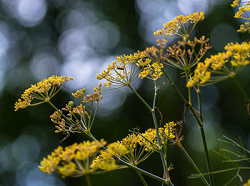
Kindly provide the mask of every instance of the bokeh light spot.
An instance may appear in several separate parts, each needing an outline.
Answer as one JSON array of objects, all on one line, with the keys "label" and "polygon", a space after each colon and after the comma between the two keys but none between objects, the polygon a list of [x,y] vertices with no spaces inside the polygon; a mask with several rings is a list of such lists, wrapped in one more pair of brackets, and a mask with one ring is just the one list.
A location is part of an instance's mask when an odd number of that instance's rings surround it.
[{"label": "bokeh light spot", "polygon": [[235,28],[228,24],[224,23],[225,24],[220,24],[212,29],[211,33],[210,34],[210,42],[214,49],[218,50],[219,51],[224,51],[224,47],[225,47],[227,43],[229,43],[234,42],[232,43],[238,42],[239,38],[237,31]]},{"label": "bokeh light spot", "polygon": [[18,16],[17,18],[20,22],[22,24],[29,27],[34,26],[40,23],[46,14],[47,8],[46,2],[43,0],[18,0],[16,6],[17,16]]}]

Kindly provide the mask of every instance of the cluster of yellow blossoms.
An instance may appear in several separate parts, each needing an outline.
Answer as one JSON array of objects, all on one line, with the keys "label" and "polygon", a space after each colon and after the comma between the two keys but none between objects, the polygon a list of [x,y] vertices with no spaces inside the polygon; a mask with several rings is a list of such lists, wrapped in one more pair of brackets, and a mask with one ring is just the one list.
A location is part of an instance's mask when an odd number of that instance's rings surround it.
[{"label": "cluster of yellow blossoms", "polygon": [[95,141],[90,142],[88,141],[78,144],[76,143],[72,145],[71,145],[64,148],[60,146],[51,153],[51,155],[48,155],[47,158],[43,158],[43,159],[40,163],[39,169],[43,172],[50,174],[54,172],[60,174],[64,178],[69,176],[74,177],[78,177],[83,175],[88,174],[91,172],[90,164],[93,159],[97,154],[100,148],[104,146],[107,143],[103,140],[99,141],[101,142]]},{"label": "cluster of yellow blossoms", "polygon": [[[101,150],[100,155],[95,158],[91,166],[94,170],[100,169],[105,170],[112,170],[122,166],[116,164],[114,157],[119,158],[126,162],[135,166],[147,159],[153,152],[158,151],[160,147],[158,145],[156,131],[155,129],[149,129],[143,133],[135,135],[136,134],[131,134],[126,137],[120,141],[115,142],[108,145],[106,150]],[[159,132],[162,142],[162,146],[169,139],[175,138],[174,129],[177,123],[171,122],[165,124],[164,128],[159,128]]]},{"label": "cluster of yellow blossoms", "polygon": [[[245,20],[250,20],[249,16],[250,10],[250,1],[247,1],[244,6],[241,6],[237,12],[236,12],[234,17],[236,18],[247,19]],[[240,27],[239,31],[238,29],[237,32],[247,33],[246,32],[250,33],[250,24],[249,22],[245,22],[245,24],[241,24]],[[241,0],[236,0],[230,5],[233,7],[235,7],[240,6],[241,2]]]},{"label": "cluster of yellow blossoms", "polygon": [[97,101],[97,102],[102,99],[103,99],[103,95],[101,93],[101,89],[102,85],[100,82],[98,88],[97,85],[94,89],[94,93],[90,94],[92,95],[87,94],[89,95],[85,95],[85,87],[84,89],[80,89],[78,90],[74,93],[72,93],[72,96],[75,98],[77,98],[81,100],[81,102],[92,102]]},{"label": "cluster of yellow blossoms", "polygon": [[[171,36],[176,35],[182,37],[180,38],[185,37],[188,35],[189,35],[188,30],[186,30],[186,26],[183,25],[186,24],[190,21],[190,23],[194,24],[193,28],[194,27],[196,23],[202,20],[204,20],[204,12],[195,12],[195,13],[188,15],[190,16],[185,16],[181,15],[168,22],[163,25],[164,26],[162,30],[159,30],[154,33],[157,37],[162,36]],[[192,29],[191,30],[192,32]]]},{"label": "cluster of yellow blossoms", "polygon": [[[109,64],[106,70],[96,76],[100,80],[105,79],[104,87],[109,88],[112,84],[114,88],[119,88],[125,86],[129,86],[132,81],[138,76],[143,79],[145,77],[155,81],[162,76],[163,60],[171,61],[164,53],[164,48],[165,50],[167,40],[163,38],[161,40],[157,40],[157,44],[161,47],[159,49],[153,46],[145,49],[144,51],[139,52],[129,55],[125,55],[117,57],[117,61],[114,61],[111,65]],[[171,36],[176,35],[185,38],[184,45],[188,44],[192,45],[192,52],[190,49],[189,52],[190,57],[197,61],[205,54],[206,50],[211,47],[205,43],[209,40],[200,41],[204,38],[202,36],[201,40],[196,39],[194,42],[189,41],[188,38],[194,28],[196,23],[204,19],[204,12],[196,12],[188,16],[179,16],[163,25],[164,28],[154,33],[157,36]],[[195,45],[199,40],[201,45],[205,44],[204,48],[201,47],[198,57],[193,57]],[[174,56],[175,59],[182,59],[178,55],[182,55],[185,50],[181,51],[180,46],[179,49],[175,54],[178,56]],[[189,22],[193,24],[193,27],[188,31],[188,24]],[[196,64],[192,63],[191,66]],[[111,74],[115,72],[115,75]],[[183,46],[183,44],[180,45]]]},{"label": "cluster of yellow blossoms", "polygon": [[[114,170],[118,168],[125,168],[126,166],[117,164],[118,159],[125,161],[130,164],[136,166],[140,163],[148,158],[153,152],[158,151],[160,147],[158,146],[156,133],[156,129],[148,129],[145,133],[131,134],[126,137],[120,141],[109,144],[105,150],[100,150],[100,148],[104,148],[106,144],[105,140],[91,142],[87,141],[82,143],[76,144],[71,145],[64,148],[60,146],[56,149],[49,155],[41,161],[39,168],[42,172],[49,174],[53,172],[61,174],[63,178],[70,176],[72,177],[76,177],[92,173],[96,171],[109,171]],[[165,124],[165,126],[159,129],[159,133],[162,140],[162,146],[166,141],[166,140],[175,138],[174,129],[177,123],[171,122]]]},{"label": "cluster of yellow blossoms", "polygon": [[[150,47],[143,51],[128,55],[124,55],[119,57],[117,57],[117,61],[115,61],[108,65],[107,70],[102,70],[104,71],[96,76],[98,80],[106,79],[105,80],[104,87],[108,88],[112,85],[114,88],[119,88],[124,86],[128,86],[137,77],[145,78],[146,77],[153,80],[157,80],[160,76],[162,74],[161,69],[164,65],[159,62],[158,57],[157,59],[152,56],[153,55],[159,50],[154,47]],[[112,74],[115,73],[115,75]]]},{"label": "cluster of yellow blossoms", "polygon": [[[249,19],[249,15],[248,17],[247,12],[249,13],[250,11],[250,6],[249,8],[250,3],[248,0],[245,4],[245,6],[240,7],[238,13],[237,11],[234,17],[236,18]],[[238,6],[241,4],[234,1],[232,5],[230,6],[234,7]]]},{"label": "cluster of yellow blossoms", "polygon": [[[34,85],[31,85],[31,87],[25,90],[23,94],[21,95],[21,99],[17,99],[19,100],[15,103],[15,110],[16,112],[19,108],[23,109],[29,106],[40,104],[45,102],[52,98],[65,84],[68,80],[69,81],[73,80],[73,78],[69,76],[68,78],[65,76],[57,77],[59,76],[52,76],[47,79],[46,78]],[[31,100],[36,99],[40,102],[32,104],[31,105]],[[56,88],[61,87],[58,89]]]},{"label": "cluster of yellow blossoms", "polygon": [[[225,46],[225,48],[226,52],[220,53],[216,55],[212,55],[210,58],[206,58],[204,62],[200,62],[197,66],[192,77],[187,83],[187,87],[191,87],[197,84],[202,84],[200,85],[207,83],[207,84],[221,81],[229,77],[232,77],[238,73],[242,68],[248,64],[249,64],[249,60],[248,59],[250,56],[249,52],[250,48],[250,42],[244,42],[240,44],[236,43],[237,44],[230,43]],[[211,76],[213,74],[217,76],[211,77]]]}]

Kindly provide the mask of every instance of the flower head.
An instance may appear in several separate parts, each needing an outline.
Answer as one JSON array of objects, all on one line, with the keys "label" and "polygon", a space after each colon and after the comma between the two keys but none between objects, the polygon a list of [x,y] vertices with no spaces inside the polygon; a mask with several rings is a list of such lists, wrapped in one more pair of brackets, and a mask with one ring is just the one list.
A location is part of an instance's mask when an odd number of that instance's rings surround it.
[{"label": "flower head", "polygon": [[185,71],[190,69],[197,64],[211,47],[208,42],[210,40],[204,36],[202,36],[199,40],[195,37],[193,41],[189,40],[185,42],[183,41],[178,41],[178,45],[174,44],[173,46],[167,48],[167,52],[163,57],[164,60],[167,61],[167,64],[175,68]]},{"label": "flower head", "polygon": [[[238,11],[236,12],[234,17],[237,18],[245,19],[249,21],[250,19],[249,15],[250,11],[250,3],[248,0],[243,6],[239,7]],[[239,31],[238,29],[237,32],[245,33],[248,32],[250,33],[250,26],[249,22],[245,22],[245,24],[241,24],[240,27]],[[233,7],[235,7],[240,6],[241,2],[241,0],[236,0],[230,5]]]},{"label": "flower head", "polygon": [[141,52],[137,51],[139,52],[129,55],[125,55],[118,57],[117,56],[117,61],[115,61],[108,65],[107,70],[102,70],[104,71],[96,76],[98,80],[106,79],[105,80],[107,81],[104,83],[104,87],[109,88],[111,85],[115,88],[113,89],[122,87],[127,86],[137,77],[140,70],[138,66],[138,63],[143,60],[145,56],[144,52]]},{"label": "flower head", "polygon": [[98,87],[96,86],[94,89],[94,93],[86,95],[85,94],[85,88],[77,90],[74,94],[73,92],[72,95],[74,98],[78,98],[83,102],[92,102],[96,101],[97,102],[102,99],[103,99],[103,95],[101,93],[101,88],[102,84],[100,83]]},{"label": "flower head", "polygon": [[[56,76],[52,76],[47,79],[46,78],[34,85],[31,85],[31,87],[25,90],[23,94],[21,95],[21,99],[17,99],[19,100],[15,103],[15,110],[16,112],[19,108],[23,109],[27,107],[28,106],[32,106],[40,104],[50,100],[65,84],[68,80],[69,81],[73,80],[73,78],[69,76],[68,78],[65,76],[60,76],[62,77]],[[33,99],[36,99],[38,102],[31,104],[31,103]]]},{"label": "flower head", "polygon": [[209,58],[205,59],[205,61],[203,62],[198,63],[198,64],[191,79],[187,82],[187,87],[191,87],[199,83],[201,85],[207,85],[221,81],[233,76],[239,72],[242,68],[248,64],[249,64],[249,58],[250,42],[244,42],[240,44],[236,43],[237,44],[230,43],[225,46],[225,48],[226,52],[218,53],[217,55],[213,55]]},{"label": "flower head", "polygon": [[[157,37],[162,36],[168,37],[175,36],[180,37],[182,38],[190,35],[190,34],[189,30],[187,30],[187,26],[188,22],[192,23],[193,25],[193,26],[191,30],[192,31],[197,22],[198,22],[204,19],[204,12],[195,12],[195,13],[188,15],[190,16],[185,16],[181,15],[168,22],[163,25],[163,29],[158,31],[153,34],[157,36]],[[184,25],[185,24],[187,25]]]},{"label": "flower head", "polygon": [[234,0],[232,4],[230,5],[233,7],[239,6],[241,2],[241,0]]},{"label": "flower head", "polygon": [[153,46],[151,47],[146,48],[145,52],[144,52],[146,57],[145,60],[139,60],[138,62],[138,66],[140,66],[142,68],[139,74],[139,77],[142,79],[146,77],[147,78],[155,81],[159,78],[160,78],[163,72],[162,73],[163,64],[159,61],[161,61],[161,57],[163,52],[163,48],[159,49]]},{"label": "flower head", "polygon": [[65,147],[64,149],[60,146],[51,153],[51,155],[48,155],[47,158],[43,158],[43,159],[40,164],[39,169],[43,172],[50,174],[54,172],[60,174],[61,174],[62,178],[71,177],[77,177],[82,176],[86,174],[88,174],[92,171],[90,167],[92,161],[99,151],[99,149],[105,145],[107,143],[103,140],[99,141],[101,142],[95,141],[87,141],[77,144],[76,143],[72,145]]},{"label": "flower head", "polygon": [[[106,150],[101,150],[100,155],[96,157],[91,166],[92,170],[96,170],[100,169],[108,171],[116,169],[122,167],[115,162],[117,158],[121,159],[135,166],[144,161],[154,152],[159,150],[158,144],[157,140],[156,129],[148,129],[145,133],[139,134],[141,133],[135,134],[130,134],[124,138],[120,141],[115,142],[108,145]],[[160,134],[162,141],[163,145],[167,139],[173,139],[175,136],[173,132],[176,123],[172,122],[168,122],[163,128],[159,128]]]}]

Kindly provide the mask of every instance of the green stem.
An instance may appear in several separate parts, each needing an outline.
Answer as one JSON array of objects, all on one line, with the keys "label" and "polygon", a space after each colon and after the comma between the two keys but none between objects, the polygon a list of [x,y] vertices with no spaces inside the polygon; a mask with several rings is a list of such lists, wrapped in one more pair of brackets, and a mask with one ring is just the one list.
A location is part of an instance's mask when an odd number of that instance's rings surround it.
[{"label": "green stem", "polygon": [[[158,143],[158,147],[161,147],[161,143],[161,139],[159,134],[157,121],[155,113],[155,105],[157,92],[156,81],[155,84],[155,90],[153,102],[153,109],[149,106],[143,98],[138,94],[136,90],[135,91],[131,85],[128,85],[128,86],[136,95],[144,104],[150,111],[152,115],[155,129],[156,129],[157,139]],[[164,178],[166,178],[165,182],[168,186],[168,184],[172,184],[170,180],[169,174],[167,169],[167,165],[162,148],[160,148],[159,152],[160,154],[161,159],[164,172]]]},{"label": "green stem", "polygon": [[[200,130],[202,138],[203,144],[205,155],[205,156],[207,167],[208,172],[210,173],[212,172],[209,156],[207,146],[205,134],[203,126],[203,124],[201,128],[200,126]],[[214,186],[214,181],[213,176],[211,173],[209,176],[210,185],[213,186]]]},{"label": "green stem", "polygon": [[98,100],[96,104],[96,109],[93,117],[91,121],[91,123],[89,129],[90,130],[91,129],[95,119],[97,113],[98,107],[98,102],[99,104]]},{"label": "green stem", "polygon": [[128,85],[128,86],[136,95],[144,104],[150,111],[151,113],[152,111],[152,109],[146,102],[137,92],[131,85]]},{"label": "green stem", "polygon": [[138,175],[140,179],[144,186],[148,186],[145,180],[140,172],[136,170],[136,172]]},{"label": "green stem", "polygon": [[87,180],[87,185],[89,186],[93,185],[91,184],[90,175],[89,174],[85,174],[86,182]]},{"label": "green stem", "polygon": [[198,85],[197,89],[197,93],[198,97],[197,95],[198,98],[199,112],[200,117],[200,121],[203,122],[203,115],[202,108],[201,95],[200,86]]},{"label": "green stem", "polygon": [[[188,92],[189,104],[192,105],[192,98],[191,89],[192,88],[188,87]],[[189,70],[186,70],[185,72],[186,78],[186,82],[188,82],[189,78]]]},{"label": "green stem", "polygon": [[192,159],[186,151],[180,142],[179,140],[177,143],[178,146],[184,154],[195,170],[201,177],[201,178],[205,185],[210,186],[206,179],[205,178],[202,174],[199,169],[196,165]]},{"label": "green stem", "polygon": [[[165,70],[163,68],[162,70],[163,72],[171,84],[175,89],[180,96],[181,98],[187,105],[190,109],[197,122],[197,123],[199,126],[202,138],[204,151],[205,155],[206,162],[208,171],[210,174],[211,170],[211,166],[209,157],[208,152],[207,144],[206,141],[205,134],[202,121],[201,121],[197,115],[197,114],[191,104],[187,101],[183,95],[173,82],[167,74]],[[213,176],[211,175],[209,175],[209,179],[210,183],[211,186],[214,186]],[[190,94],[192,93],[190,92],[189,92]],[[190,99],[190,96],[189,97]]]},{"label": "green stem", "polygon": [[65,116],[59,109],[55,107],[51,101],[47,101],[50,105],[64,117],[67,121],[73,125],[75,124],[70,120],[69,121],[68,117]]},{"label": "green stem", "polygon": [[243,95],[248,103],[249,104],[250,104],[250,100],[248,96],[243,88],[235,76],[232,77],[232,78],[234,81],[237,87],[240,91],[242,95]]},{"label": "green stem", "polygon": [[134,166],[127,162],[119,158],[118,158],[120,162],[132,169],[136,171],[138,171],[143,174],[156,180],[161,182],[166,183],[166,180],[153,174],[146,171],[135,166]]},{"label": "green stem", "polygon": [[164,69],[162,67],[162,70],[164,74],[170,83],[174,88],[177,92],[183,101],[187,104],[188,104],[188,102],[181,92],[175,84],[170,78]]}]

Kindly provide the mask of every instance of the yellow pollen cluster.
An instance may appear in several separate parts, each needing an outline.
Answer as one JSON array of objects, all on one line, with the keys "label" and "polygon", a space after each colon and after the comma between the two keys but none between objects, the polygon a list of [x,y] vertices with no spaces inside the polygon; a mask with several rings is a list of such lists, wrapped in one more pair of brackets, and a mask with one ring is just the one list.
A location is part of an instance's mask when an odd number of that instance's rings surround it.
[{"label": "yellow pollen cluster", "polygon": [[163,64],[159,62],[161,60],[162,52],[163,52],[162,49],[159,49],[154,46],[146,48],[145,52],[144,52],[146,57],[148,57],[143,60],[138,61],[138,66],[142,67],[140,74],[139,72],[139,77],[142,79],[146,77],[147,78],[155,81],[159,78],[160,78],[163,72],[162,73]]},{"label": "yellow pollen cluster", "polygon": [[238,12],[236,13],[234,17],[236,18],[240,18],[247,19],[248,17],[246,14],[246,12],[250,12],[250,7],[249,6],[245,7],[247,6],[244,6],[240,7]]},{"label": "yellow pollen cluster", "polygon": [[[247,1],[243,6],[239,7],[238,11],[236,12],[234,17],[237,18],[245,19],[249,21],[247,22],[244,23],[246,24],[242,24],[241,23],[239,31],[238,29],[237,32],[246,33],[246,32],[250,33],[250,22],[249,24],[250,16],[249,18],[250,8],[250,1]],[[235,7],[240,6],[241,2],[241,0],[236,0],[230,5],[233,7]]]},{"label": "yellow pollen cluster", "polygon": [[97,154],[98,153],[100,148],[104,146],[107,143],[103,140],[99,141],[101,142],[94,141],[90,142],[91,141],[86,141],[82,143],[76,144],[71,145],[64,148],[60,146],[51,153],[51,155],[48,155],[47,158],[43,158],[43,159],[40,164],[39,169],[43,172],[50,174],[54,172],[60,174],[61,174],[62,178],[65,178],[69,176],[74,177],[78,177],[91,172],[90,167],[85,165],[89,165],[89,161],[93,160],[93,159]]},{"label": "yellow pollen cluster", "polygon": [[[73,80],[73,78],[69,76],[68,78],[65,76],[60,76],[62,77],[56,76],[52,76],[47,79],[46,78],[43,80],[34,85],[31,85],[31,87],[25,90],[23,94],[21,95],[21,99],[17,99],[19,100],[16,102],[14,107],[16,112],[19,108],[23,109],[27,107],[32,105],[31,103],[33,99],[36,99],[40,101],[39,103],[32,104],[35,105],[40,104],[50,99],[64,86],[67,81],[69,81]],[[58,91],[57,88],[57,87],[60,87]]]},{"label": "yellow pollen cluster", "polygon": [[204,12],[196,12],[188,16],[184,16],[182,15],[178,16],[172,20],[168,22],[163,25],[163,29],[158,31],[153,34],[157,36],[157,37],[162,36],[171,36],[175,35],[184,36],[189,32],[185,30],[185,28],[184,24],[186,24],[189,22],[193,24],[195,24],[200,21],[203,20],[204,20]]},{"label": "yellow pollen cluster", "polygon": [[234,0],[232,4],[230,5],[233,7],[239,6],[241,2],[241,0]]},{"label": "yellow pollen cluster", "polygon": [[[187,87],[191,87],[199,83],[200,84],[204,84],[210,81],[211,82],[218,82],[223,80],[231,76],[232,73],[235,74],[239,72],[243,67],[249,64],[249,62],[248,57],[249,59],[250,42],[244,42],[240,44],[236,43],[237,44],[230,43],[225,46],[225,48],[226,52],[218,53],[217,55],[213,55],[209,58],[205,59],[205,61],[203,62],[198,63],[196,69],[194,70],[194,74],[191,79],[187,82]],[[215,77],[211,78],[211,74],[218,75]]]},{"label": "yellow pollen cluster", "polygon": [[84,89],[80,89],[78,90],[74,93],[72,93],[72,95],[74,98],[78,98],[82,100],[82,102],[91,102],[98,101],[102,99],[103,99],[103,95],[101,93],[101,89],[102,85],[101,82],[97,88],[97,85],[94,89],[94,93],[86,95],[85,94],[85,87]]},{"label": "yellow pollen cluster", "polygon": [[[158,144],[157,140],[156,129],[148,129],[145,133],[139,134],[130,134],[126,137],[119,141],[112,143],[108,145],[106,150],[101,150],[100,155],[95,158],[91,166],[93,171],[100,169],[108,171],[115,169],[119,167],[116,163],[115,158],[119,158],[127,162],[136,166],[140,163],[145,160],[154,152],[159,150]],[[160,136],[163,144],[166,139],[175,138],[173,130],[176,125],[173,121],[165,124],[165,126],[159,129]]]},{"label": "yellow pollen cluster", "polygon": [[96,76],[98,80],[106,79],[105,80],[107,81],[104,83],[104,87],[108,88],[112,85],[116,88],[118,88],[129,85],[138,75],[139,68],[138,67],[138,61],[142,61],[145,56],[144,52],[141,52],[137,51],[139,52],[129,55],[125,55],[118,57],[117,56],[117,61],[115,61],[108,65],[107,70],[102,70],[104,71]]}]

